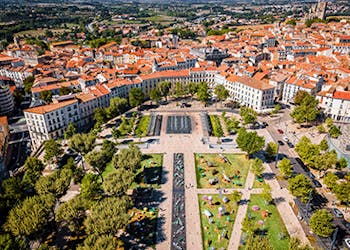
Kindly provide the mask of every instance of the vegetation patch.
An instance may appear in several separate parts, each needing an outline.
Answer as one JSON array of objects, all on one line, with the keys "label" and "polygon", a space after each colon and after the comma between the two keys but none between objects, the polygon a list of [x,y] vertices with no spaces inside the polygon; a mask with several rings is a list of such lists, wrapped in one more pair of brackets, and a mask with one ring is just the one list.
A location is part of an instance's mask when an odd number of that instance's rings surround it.
[{"label": "vegetation patch", "polygon": [[249,162],[244,154],[195,154],[195,163],[197,180],[197,184],[198,188],[219,188],[217,187],[225,188],[244,187],[249,168]]},{"label": "vegetation patch", "polygon": [[143,116],[139,121],[136,127],[135,132],[138,137],[142,137],[147,136],[149,121],[150,123],[150,117],[149,115],[147,116]]},{"label": "vegetation patch", "polygon": [[240,198],[240,194],[238,193],[221,196],[217,194],[211,195],[199,195],[198,198],[200,211],[201,225],[203,244],[203,249],[227,249],[232,231],[233,226],[236,216],[238,208],[237,202]]},{"label": "vegetation patch", "polygon": [[210,116],[210,121],[213,129],[212,130],[212,135],[216,137],[222,137],[224,135],[221,125],[219,117],[216,115],[210,115],[209,118]]}]

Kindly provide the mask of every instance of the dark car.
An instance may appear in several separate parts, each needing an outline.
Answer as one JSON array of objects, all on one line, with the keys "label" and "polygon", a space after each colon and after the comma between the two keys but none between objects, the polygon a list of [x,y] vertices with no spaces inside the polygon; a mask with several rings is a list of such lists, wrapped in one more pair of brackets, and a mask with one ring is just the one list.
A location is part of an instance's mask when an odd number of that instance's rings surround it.
[{"label": "dark car", "polygon": [[287,144],[289,148],[294,148],[294,145],[289,141],[288,140]]},{"label": "dark car", "polygon": [[342,212],[338,209],[336,208],[332,208],[332,211],[334,215],[338,218],[343,218],[344,216]]},{"label": "dark car", "polygon": [[284,144],[284,142],[280,140],[278,140],[278,144],[281,146],[285,145]]},{"label": "dark car", "polygon": [[283,130],[279,129],[277,129],[277,131],[279,134],[283,134],[284,133]]},{"label": "dark car", "polygon": [[350,222],[349,222],[345,220],[343,220],[342,223],[346,229],[350,229]]},{"label": "dark car", "polygon": [[322,186],[322,184],[318,181],[313,179],[312,182],[316,188],[321,188]]},{"label": "dark car", "polygon": [[262,122],[262,125],[266,127],[268,126],[268,123],[266,122]]},{"label": "dark car", "polygon": [[303,162],[300,158],[295,158],[295,159],[297,162],[302,168],[305,172],[309,172],[309,169],[308,168]]}]

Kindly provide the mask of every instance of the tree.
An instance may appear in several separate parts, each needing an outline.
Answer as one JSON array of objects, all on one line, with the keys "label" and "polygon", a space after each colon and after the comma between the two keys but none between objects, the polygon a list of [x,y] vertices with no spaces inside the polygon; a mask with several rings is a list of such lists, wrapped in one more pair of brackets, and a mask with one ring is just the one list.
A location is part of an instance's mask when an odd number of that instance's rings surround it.
[{"label": "tree", "polygon": [[313,248],[307,245],[301,245],[300,240],[297,238],[292,237],[289,242],[289,245],[288,250],[312,250]]},{"label": "tree", "polygon": [[107,163],[111,161],[113,157],[116,152],[116,148],[114,143],[113,142],[108,140],[104,140],[102,146],[101,151],[104,155],[105,161]]},{"label": "tree", "polygon": [[69,87],[65,87],[65,86],[59,89],[59,95],[62,96],[70,94],[72,91]]},{"label": "tree", "polygon": [[76,129],[74,123],[70,122],[68,125],[68,126],[65,132],[64,133],[64,138],[66,139],[70,139],[75,133],[76,135]]},{"label": "tree", "polygon": [[278,145],[275,143],[271,142],[270,141],[267,145],[265,150],[269,158],[271,158],[275,157],[278,152],[277,153],[278,149]]},{"label": "tree", "polygon": [[293,167],[289,159],[287,158],[283,158],[278,164],[278,168],[279,168],[282,175],[286,178],[290,178],[292,175],[293,171]]},{"label": "tree", "polygon": [[45,161],[50,162],[53,158],[57,163],[58,156],[62,154],[63,152],[63,151],[60,144],[56,141],[52,139],[45,141],[44,145],[45,153],[44,157]]},{"label": "tree", "polygon": [[336,164],[336,168],[340,170],[341,170],[347,167],[348,165],[347,161],[346,159],[342,157],[343,158],[340,158]]},{"label": "tree", "polygon": [[222,85],[217,85],[214,90],[215,95],[217,96],[220,101],[222,101],[228,98],[229,97],[229,93],[227,89]]},{"label": "tree", "polygon": [[129,103],[131,107],[136,107],[142,104],[144,98],[144,94],[140,88],[134,88],[130,90],[129,95]]},{"label": "tree", "polygon": [[334,174],[335,173],[329,172],[326,174],[325,175],[323,179],[324,184],[330,189],[331,189],[331,190],[335,188],[337,184],[337,182],[339,179],[339,177]]},{"label": "tree", "polygon": [[142,154],[140,150],[137,146],[131,145],[130,145],[128,149],[121,149],[119,153],[115,156],[113,165],[118,169],[119,168],[123,168],[131,171],[135,173],[136,171],[140,166],[140,165],[142,158]]},{"label": "tree", "polygon": [[197,99],[203,103],[206,104],[206,103],[210,97],[212,95],[209,92],[209,88],[208,83],[204,82],[200,82],[202,83],[199,83],[197,90]]},{"label": "tree", "polygon": [[333,191],[334,191],[338,200],[343,203],[348,207],[348,206],[350,199],[350,182],[348,181],[346,182],[342,182],[334,187]]},{"label": "tree", "polygon": [[88,217],[84,222],[85,227],[88,234],[94,234],[98,235],[105,234],[110,234],[115,235],[118,231],[126,226],[129,221],[129,216],[127,212],[131,205],[129,198],[128,196],[118,197],[119,198],[112,197],[108,197],[95,204],[91,209]]},{"label": "tree", "polygon": [[94,119],[96,122],[96,123],[100,125],[106,122],[107,120],[107,113],[105,108],[98,108],[94,109]]},{"label": "tree", "polygon": [[116,97],[111,99],[110,100],[110,104],[107,110],[107,115],[109,119],[116,117],[126,111],[128,107],[128,101],[124,98]]},{"label": "tree", "polygon": [[87,237],[84,241],[84,244],[77,247],[77,250],[88,250],[92,249],[97,250],[109,250],[124,249],[122,246],[122,242],[112,235],[111,234],[107,234],[105,235],[98,235],[100,236],[95,235],[91,235]]},{"label": "tree", "polygon": [[259,236],[251,236],[247,238],[247,239],[244,246],[244,249],[249,250],[254,249],[269,250],[273,250],[273,248],[267,236],[262,238]]},{"label": "tree", "polygon": [[80,193],[83,198],[90,199],[96,197],[100,189],[100,185],[98,181],[98,176],[91,173],[87,174],[83,177],[81,187],[81,191]]},{"label": "tree", "polygon": [[327,117],[325,121],[326,124],[329,129],[333,124],[333,122],[332,118],[328,117]]},{"label": "tree", "polygon": [[33,77],[35,76],[28,76],[28,77],[24,79],[23,83],[24,85],[24,89],[25,93],[29,94],[30,92],[31,94],[31,89],[34,83],[35,78]]},{"label": "tree", "polygon": [[152,91],[150,93],[150,98],[151,100],[156,102],[157,104],[161,98],[161,91],[160,93],[159,89],[155,88],[157,89],[152,89]]},{"label": "tree", "polygon": [[318,210],[310,217],[309,224],[312,231],[319,236],[323,237],[327,237],[331,236],[334,231],[334,227],[332,223],[333,219],[333,216],[327,210],[323,209],[319,210]]},{"label": "tree", "polygon": [[326,132],[325,127],[321,124],[317,126],[317,129],[320,134],[321,134]]},{"label": "tree", "polygon": [[261,194],[267,205],[272,203],[273,201],[272,194],[271,196],[271,191],[272,191],[270,186],[268,184],[264,184],[263,188],[263,192]]},{"label": "tree", "polygon": [[289,25],[295,26],[296,24],[296,20],[295,19],[291,19],[287,21],[286,24]]},{"label": "tree", "polygon": [[242,117],[244,124],[247,124],[256,122],[257,117],[257,113],[251,108],[243,106],[240,109],[240,116]]},{"label": "tree", "polygon": [[320,150],[319,145],[315,144],[312,144],[310,139],[305,136],[303,136],[299,141],[295,148],[296,151],[303,161],[311,167],[315,168],[318,163],[318,158],[320,154]]},{"label": "tree", "polygon": [[46,195],[44,196],[35,196],[26,198],[23,203],[17,206],[10,211],[9,215],[5,224],[5,228],[11,232],[15,236],[35,237],[39,235],[50,220],[49,216],[55,203],[54,197],[50,195]]},{"label": "tree", "polygon": [[262,137],[258,136],[256,132],[247,132],[245,129],[241,128],[238,133],[237,139],[236,140],[238,147],[242,149],[244,151],[250,156],[255,153],[259,152],[264,146],[265,144],[265,139]]},{"label": "tree", "polygon": [[329,151],[317,157],[317,164],[313,167],[316,169],[321,173],[323,171],[325,171],[332,168],[336,165],[337,161],[337,155],[335,151]]},{"label": "tree", "polygon": [[196,92],[197,92],[198,84],[194,82],[189,82],[187,85],[187,91],[191,96],[192,98],[193,96]]},{"label": "tree", "polygon": [[[318,109],[318,100],[314,97],[307,93],[306,93],[301,100],[299,105],[297,105],[291,114],[295,122],[300,123],[311,122],[316,120],[317,116],[320,112]],[[298,102],[299,104],[299,99]]]},{"label": "tree", "polygon": [[66,223],[70,231],[76,233],[80,233],[80,229],[83,224],[83,222],[86,217],[86,209],[88,208],[88,204],[86,200],[78,196],[68,201],[61,204],[58,208],[55,214],[55,218],[56,222],[62,222]]},{"label": "tree", "polygon": [[329,128],[328,132],[331,137],[333,138],[337,138],[342,134],[340,128],[334,125],[331,125]]},{"label": "tree", "polygon": [[22,181],[24,185],[26,190],[29,190],[33,188],[35,186],[34,185],[41,175],[41,172],[44,168],[44,166],[42,162],[38,159],[34,157],[28,157],[26,161],[24,166],[25,168],[25,173]]},{"label": "tree", "polygon": [[307,92],[302,90],[298,90],[294,98],[294,104],[296,105],[300,105],[302,101],[303,101],[305,97],[309,95]]},{"label": "tree", "polygon": [[326,139],[324,139],[320,142],[319,146],[322,151],[327,151],[328,149],[328,143]]},{"label": "tree", "polygon": [[118,168],[117,170],[108,174],[105,178],[102,185],[103,190],[109,195],[118,196],[124,195],[133,182],[135,175],[135,174],[123,168]]},{"label": "tree", "polygon": [[162,97],[166,97],[165,98],[167,101],[167,97],[169,94],[171,86],[171,83],[167,81],[163,81],[165,82],[162,82],[158,84],[158,88],[160,92]]},{"label": "tree", "polygon": [[100,151],[94,151],[96,150],[89,152],[85,157],[86,160],[93,169],[100,175],[101,175],[107,164],[104,152]]},{"label": "tree", "polygon": [[231,195],[232,200],[237,203],[241,200],[242,194],[239,192],[235,190]]},{"label": "tree", "polygon": [[58,198],[62,196],[67,190],[69,188],[70,182],[71,179],[73,174],[72,170],[68,169],[61,169],[63,170],[58,170],[53,173],[53,174],[45,176],[41,176],[35,184],[35,188],[38,194],[40,195],[51,194]]},{"label": "tree", "polygon": [[301,174],[299,174],[294,177],[289,179],[288,182],[288,188],[291,193],[295,196],[300,198],[303,202],[306,202],[308,199],[310,192],[314,191],[313,190],[311,182],[308,178]]},{"label": "tree", "polygon": [[2,188],[2,192],[0,196],[2,205],[4,205],[4,208],[10,208],[19,203],[24,199],[24,189],[25,187],[19,177],[13,177],[6,179],[2,182],[1,186]]},{"label": "tree", "polygon": [[43,100],[47,103],[51,103],[52,101],[52,92],[48,90],[43,90],[45,91],[40,92],[39,98]]},{"label": "tree", "polygon": [[173,90],[173,94],[177,97],[179,97],[185,94],[186,90],[183,84],[179,82],[176,82],[174,92]]},{"label": "tree", "polygon": [[277,114],[282,108],[283,107],[279,104],[275,104],[274,109],[272,112],[273,114]]},{"label": "tree", "polygon": [[92,133],[86,134],[82,134],[78,133],[80,134],[74,134],[71,138],[69,143],[71,148],[77,151],[78,152],[86,153],[91,151],[93,148],[96,137],[97,136]]},{"label": "tree", "polygon": [[256,159],[251,160],[251,170],[257,177],[261,177],[264,170],[263,162],[258,158],[254,158]]}]

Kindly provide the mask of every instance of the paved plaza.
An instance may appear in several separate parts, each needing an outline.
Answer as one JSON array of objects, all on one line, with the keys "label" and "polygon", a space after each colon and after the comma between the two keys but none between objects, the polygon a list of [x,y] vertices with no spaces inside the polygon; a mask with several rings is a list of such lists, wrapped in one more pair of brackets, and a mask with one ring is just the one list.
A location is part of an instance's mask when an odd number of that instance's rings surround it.
[{"label": "paved plaza", "polygon": [[[219,194],[220,191],[216,189],[197,189],[194,153],[242,153],[240,149],[230,148],[214,147],[210,148],[209,143],[215,144],[216,138],[211,138],[205,144],[203,138],[203,129],[199,112],[182,112],[178,111],[176,115],[190,117],[192,126],[192,134],[170,134],[166,133],[168,117],[173,116],[174,113],[162,112],[163,118],[159,141],[160,142],[141,149],[143,153],[164,153],[163,166],[163,183],[160,190],[165,198],[160,204],[160,211],[159,216],[161,219],[158,228],[157,249],[162,250],[173,249],[171,236],[173,212],[174,155],[179,153],[183,154],[184,166],[185,209],[186,249],[202,249],[203,244],[201,231],[200,212],[198,200],[198,194]],[[272,187],[272,197],[281,201],[277,203],[276,207],[281,215],[290,236],[299,238],[304,243],[309,243],[302,228],[289,203],[293,198],[285,188],[281,189],[276,179],[270,179],[265,181]],[[246,215],[248,204],[239,205],[229,244],[228,249],[238,249],[240,243],[242,222]],[[259,193],[263,190],[253,188],[254,176],[251,172],[249,172],[244,186],[237,188],[224,190],[228,193],[232,193],[235,190],[242,192],[242,200],[249,200],[251,194],[255,193]],[[265,136],[266,142],[273,141],[267,130],[263,130],[261,135]],[[270,168],[266,163],[265,168],[265,173],[272,173]]]}]

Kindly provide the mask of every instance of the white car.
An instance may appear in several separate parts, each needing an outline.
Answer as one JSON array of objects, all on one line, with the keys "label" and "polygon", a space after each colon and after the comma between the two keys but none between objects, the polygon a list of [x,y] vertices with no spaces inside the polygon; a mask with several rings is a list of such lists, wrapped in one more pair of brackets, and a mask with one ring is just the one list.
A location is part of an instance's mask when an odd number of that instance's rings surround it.
[{"label": "white car", "polygon": [[289,138],[285,136],[284,138],[283,136],[283,140],[286,142],[289,142]]},{"label": "white car", "polygon": [[350,238],[345,238],[344,241],[345,245],[349,250],[350,248]]}]

